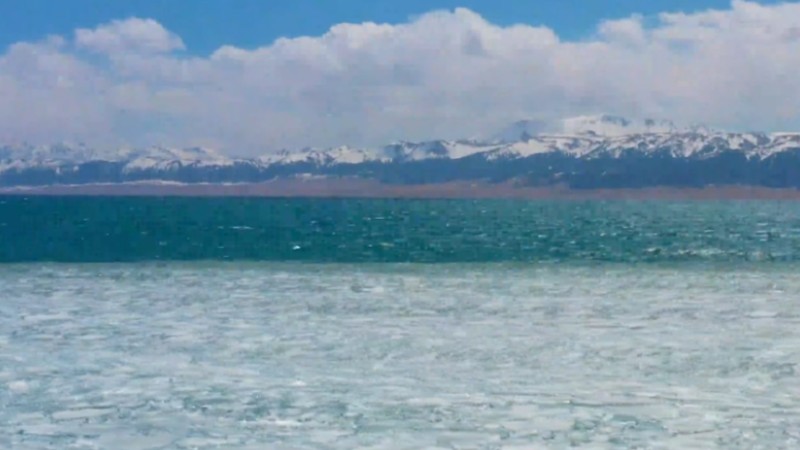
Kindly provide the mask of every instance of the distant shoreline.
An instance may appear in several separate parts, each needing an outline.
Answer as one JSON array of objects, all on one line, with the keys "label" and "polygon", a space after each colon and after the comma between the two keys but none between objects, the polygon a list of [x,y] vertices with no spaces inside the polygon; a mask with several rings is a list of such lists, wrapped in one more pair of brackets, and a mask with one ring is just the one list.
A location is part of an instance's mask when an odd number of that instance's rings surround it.
[{"label": "distant shoreline", "polygon": [[280,180],[261,183],[243,184],[181,184],[168,182],[108,184],[64,185],[33,187],[0,188],[1,196],[132,196],[209,197],[250,197],[345,198],[467,199],[600,200],[800,200],[800,189],[772,188],[753,186],[727,186],[695,188],[661,187],[606,189],[573,189],[562,187],[524,187],[506,183],[498,184],[461,182],[420,185],[390,185],[368,180],[340,179],[313,179],[309,180]]}]

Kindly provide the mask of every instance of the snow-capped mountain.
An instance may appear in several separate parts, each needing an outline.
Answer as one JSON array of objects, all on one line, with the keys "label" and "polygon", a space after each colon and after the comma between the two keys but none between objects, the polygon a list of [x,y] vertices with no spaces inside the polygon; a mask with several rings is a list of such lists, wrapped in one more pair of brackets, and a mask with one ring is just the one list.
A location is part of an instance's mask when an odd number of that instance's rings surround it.
[{"label": "snow-capped mountain", "polygon": [[498,147],[498,145],[476,141],[462,140],[456,141],[437,140],[421,142],[396,142],[377,149],[361,149],[344,146],[328,149],[306,148],[299,151],[282,150],[276,153],[263,156],[256,160],[266,165],[282,165],[305,164],[326,167],[342,164],[383,163],[420,161],[430,159],[456,159],[488,151]]},{"label": "snow-capped mountain", "polygon": [[5,145],[0,145],[0,161],[25,161],[41,165],[52,164],[57,165],[63,163],[79,163],[102,157],[99,153],[82,143],[73,144],[71,143],[57,143],[52,145],[45,145],[35,146],[27,144]]},{"label": "snow-capped mountain", "polygon": [[375,150],[353,148],[345,146],[328,149],[305,148],[299,151],[282,150],[276,153],[262,156],[256,160],[265,165],[284,165],[304,163],[319,166],[326,166],[338,164],[357,164],[372,161],[382,160],[383,158],[380,152]]},{"label": "snow-capped mountain", "polygon": [[114,155],[113,161],[120,161],[124,163],[123,171],[127,173],[142,171],[162,171],[185,167],[225,167],[234,164],[233,160],[211,149],[197,147],[182,149],[157,146],[141,150],[133,149],[125,149]]},{"label": "snow-capped mountain", "polygon": [[0,186],[107,183],[155,180],[182,182],[257,182],[282,177],[313,176],[370,178],[389,183],[432,183],[457,180],[520,181],[538,185],[566,184],[573,187],[701,186],[715,184],[744,184],[800,188],[800,133],[735,133],[715,131],[702,127],[680,127],[666,120],[631,120],[613,115],[575,117],[553,123],[519,121],[484,140],[439,140],[420,142],[397,142],[378,148],[356,148],[344,146],[327,149],[308,148],[298,151],[282,151],[255,158],[232,158],[207,148],[172,148],[157,146],[142,149],[126,148],[110,151],[98,151],[81,144],[57,144],[49,146],[12,145],[0,146]]},{"label": "snow-capped mountain", "polygon": [[563,135],[582,136],[587,135],[608,136],[618,136],[647,133],[670,133],[682,131],[692,131],[691,127],[682,129],[669,120],[647,118],[640,120],[635,120],[613,115],[589,115],[572,117],[554,121],[529,119],[516,122],[487,138],[491,142],[501,142],[508,143],[527,140],[540,135]]}]

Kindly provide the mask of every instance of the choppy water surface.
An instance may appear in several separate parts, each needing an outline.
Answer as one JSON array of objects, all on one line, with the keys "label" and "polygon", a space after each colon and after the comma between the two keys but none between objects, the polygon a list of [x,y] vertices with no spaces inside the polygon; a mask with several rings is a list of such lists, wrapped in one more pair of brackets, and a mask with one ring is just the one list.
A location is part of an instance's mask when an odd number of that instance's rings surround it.
[{"label": "choppy water surface", "polygon": [[0,197],[0,262],[114,262],[223,260],[328,262],[339,263],[400,262],[452,263],[475,262],[546,262],[563,263],[593,261],[627,263],[766,261],[800,262],[800,202],[570,202],[482,200],[425,200],[137,198],[90,198]]},{"label": "choppy water surface", "polygon": [[800,448],[800,318],[798,265],[786,263],[756,263],[730,266],[688,265],[386,264],[181,263],[105,265],[0,265],[0,447],[20,449],[352,449],[459,449],[600,448]]}]

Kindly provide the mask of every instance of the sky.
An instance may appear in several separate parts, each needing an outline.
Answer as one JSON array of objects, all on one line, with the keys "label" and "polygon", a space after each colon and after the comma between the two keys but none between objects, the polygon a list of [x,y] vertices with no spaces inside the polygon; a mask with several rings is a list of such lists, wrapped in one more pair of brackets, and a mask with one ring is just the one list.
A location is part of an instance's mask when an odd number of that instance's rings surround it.
[{"label": "sky", "polygon": [[[652,16],[665,11],[700,11],[711,8],[728,8],[730,0],[444,0],[166,0],[58,0],[4,0],[0,5],[0,17],[6,17],[0,31],[0,46],[4,47],[20,40],[36,40],[48,34],[69,34],[76,28],[89,28],[111,20],[132,17],[152,18],[182,37],[190,53],[199,55],[211,53],[222,45],[230,44],[245,48],[255,48],[270,43],[280,37],[312,36],[324,34],[333,24],[372,22],[401,23],[432,10],[467,8],[483,16],[486,20],[499,25],[523,24],[551,26],[562,38],[577,39],[589,36],[600,21],[640,14]],[[778,3],[772,0],[761,4]]]},{"label": "sky", "polygon": [[739,130],[800,130],[800,2],[703,0],[340,0],[334,1],[290,0],[149,0],[127,1],[87,0],[3,0],[0,7],[0,143],[79,141],[95,146],[145,145],[210,146],[238,155],[254,155],[293,147],[350,145],[372,146],[398,140],[474,137],[489,134],[514,121],[524,119],[549,120],[580,115],[606,113],[636,118],[653,117]]}]

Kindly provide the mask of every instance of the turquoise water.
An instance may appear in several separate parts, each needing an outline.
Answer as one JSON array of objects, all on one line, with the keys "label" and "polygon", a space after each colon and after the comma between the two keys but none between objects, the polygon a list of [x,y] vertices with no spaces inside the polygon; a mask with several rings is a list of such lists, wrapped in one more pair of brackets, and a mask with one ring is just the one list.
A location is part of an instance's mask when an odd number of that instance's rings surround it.
[{"label": "turquoise water", "polygon": [[580,202],[71,198],[6,198],[0,198],[0,351],[0,449],[266,449],[289,450],[352,449],[444,449],[649,448],[800,449],[800,206],[791,202]]},{"label": "turquoise water", "polygon": [[614,262],[618,263],[800,261],[800,203],[790,202],[539,202],[484,200],[363,200],[120,198],[6,198],[0,199],[0,262],[105,262],[226,260],[331,262],[344,263],[387,262],[453,263],[458,262]]}]

